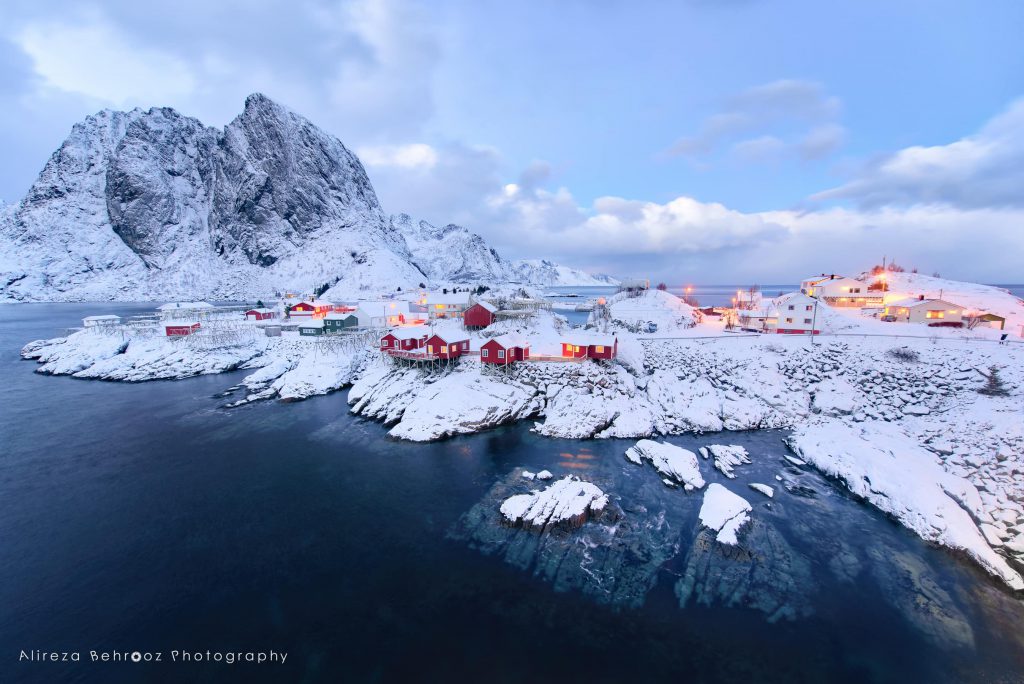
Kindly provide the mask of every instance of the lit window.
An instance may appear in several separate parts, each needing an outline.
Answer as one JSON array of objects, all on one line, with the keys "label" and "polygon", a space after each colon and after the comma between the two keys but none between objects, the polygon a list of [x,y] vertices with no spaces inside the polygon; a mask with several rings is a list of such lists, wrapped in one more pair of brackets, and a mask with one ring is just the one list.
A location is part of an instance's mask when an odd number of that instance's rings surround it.
[{"label": "lit window", "polygon": [[578,353],[579,351],[580,353],[580,346],[576,345],[575,347],[574,345],[574,351]]},{"label": "lit window", "polygon": [[605,350],[604,347],[605,346],[599,345],[597,346],[596,347],[596,353],[604,353]]},{"label": "lit window", "polygon": [[428,354],[433,354],[434,352],[434,346],[432,345],[428,345],[427,350],[428,350]]},{"label": "lit window", "polygon": [[930,310],[926,312],[926,318],[931,319],[939,319],[944,318],[945,312],[940,310]]},{"label": "lit window", "polygon": [[448,346],[446,345],[442,345],[441,348],[441,352],[442,354],[446,354],[448,351]]}]

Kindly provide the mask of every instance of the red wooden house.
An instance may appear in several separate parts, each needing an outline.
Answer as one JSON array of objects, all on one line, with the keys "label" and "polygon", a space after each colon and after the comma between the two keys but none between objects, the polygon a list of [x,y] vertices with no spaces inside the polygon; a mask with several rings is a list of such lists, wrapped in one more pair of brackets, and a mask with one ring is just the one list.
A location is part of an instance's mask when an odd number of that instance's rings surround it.
[{"label": "red wooden house", "polygon": [[585,332],[581,332],[567,337],[562,343],[562,356],[569,358],[614,359],[617,354],[617,338],[611,335]]},{"label": "red wooden house", "polygon": [[457,358],[469,352],[469,342],[466,338],[446,332],[447,333],[435,333],[428,337],[425,343],[426,356],[444,360]]},{"label": "red wooden house", "polygon": [[475,303],[464,311],[463,316],[465,327],[479,329],[486,328],[494,322],[497,309],[494,305],[481,301]]},{"label": "red wooden house", "polygon": [[530,352],[529,343],[514,335],[503,335],[492,339],[482,345],[480,352],[481,362],[491,364],[506,365],[519,361],[528,360]]},{"label": "red wooden house", "polygon": [[264,320],[268,320],[276,318],[276,312],[267,308],[255,308],[257,309],[252,309],[245,312],[245,318],[248,320],[255,320],[259,321]]},{"label": "red wooden house", "polygon": [[200,326],[199,322],[185,322],[177,321],[175,322],[169,322],[165,327],[165,332],[167,337],[174,337],[187,336],[199,330]]},{"label": "red wooden house", "polygon": [[385,352],[398,351],[409,351],[419,349],[425,345],[429,332],[425,327],[410,327],[408,328],[400,328],[392,331],[383,336],[380,341],[380,350]]},{"label": "red wooden house", "polygon": [[327,301],[314,299],[309,301],[301,301],[291,306],[289,312],[289,316],[300,316],[323,317],[332,310],[333,304]]}]

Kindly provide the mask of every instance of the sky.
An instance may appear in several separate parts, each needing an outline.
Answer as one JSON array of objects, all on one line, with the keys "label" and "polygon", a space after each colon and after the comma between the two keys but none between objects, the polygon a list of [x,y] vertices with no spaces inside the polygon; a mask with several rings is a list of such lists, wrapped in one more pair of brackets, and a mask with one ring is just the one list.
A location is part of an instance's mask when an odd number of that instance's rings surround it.
[{"label": "sky", "polygon": [[255,0],[179,0],[173,3],[4,0],[0,10],[0,198],[12,203],[21,198],[74,123],[100,109],[169,106],[219,128],[237,116],[248,93],[263,92],[341,139],[363,162],[387,213],[405,212],[438,225],[457,223],[479,233],[508,258],[548,258],[587,270],[667,281],[792,283],[814,272],[858,273],[885,259],[949,278],[1024,283],[1024,4],[1016,0],[864,0],[842,3],[817,0],[543,1]]}]

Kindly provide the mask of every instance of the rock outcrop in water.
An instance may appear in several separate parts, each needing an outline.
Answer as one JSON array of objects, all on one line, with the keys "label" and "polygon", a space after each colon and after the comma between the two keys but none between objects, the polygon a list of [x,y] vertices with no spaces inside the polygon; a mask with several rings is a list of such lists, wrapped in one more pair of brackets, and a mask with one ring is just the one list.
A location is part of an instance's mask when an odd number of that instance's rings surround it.
[{"label": "rock outcrop in water", "polygon": [[664,442],[660,443],[652,440],[640,440],[637,444],[626,451],[626,458],[633,463],[639,465],[645,460],[649,461],[657,471],[670,481],[681,485],[688,491],[702,488],[705,483],[700,473],[699,464],[696,454],[686,449]]},{"label": "rock outcrop in water", "polygon": [[510,496],[501,504],[500,511],[509,525],[542,532],[558,527],[569,529],[578,529],[590,518],[600,515],[608,504],[608,497],[596,486],[573,476],[567,476],[540,491]]}]

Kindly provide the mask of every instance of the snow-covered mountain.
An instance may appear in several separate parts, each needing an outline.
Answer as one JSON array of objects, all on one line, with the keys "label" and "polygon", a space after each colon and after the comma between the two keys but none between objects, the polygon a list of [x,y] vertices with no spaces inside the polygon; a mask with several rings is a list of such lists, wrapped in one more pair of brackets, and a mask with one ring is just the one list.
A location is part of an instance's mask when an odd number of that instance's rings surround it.
[{"label": "snow-covered mountain", "polygon": [[437,282],[505,282],[516,279],[515,271],[511,264],[505,260],[478,235],[461,226],[450,224],[443,227],[437,227],[425,221],[416,221],[406,213],[391,216],[390,222],[393,229],[404,237],[414,264],[431,280]]},{"label": "snow-covered mountain", "polygon": [[133,300],[213,298],[249,298],[284,289],[306,291],[327,283],[337,297],[431,281],[518,281],[516,269],[490,249],[479,236],[455,225],[441,228],[384,213],[362,164],[339,140],[260,93],[247,97],[243,112],[221,131],[168,108],[97,113],[76,125],[20,203],[0,208],[0,300]]},{"label": "snow-covered mountain", "polygon": [[619,280],[611,276],[603,274],[591,274],[546,260],[540,259],[516,261],[514,265],[519,281],[533,284],[549,286],[590,286],[613,285],[619,284]]}]

